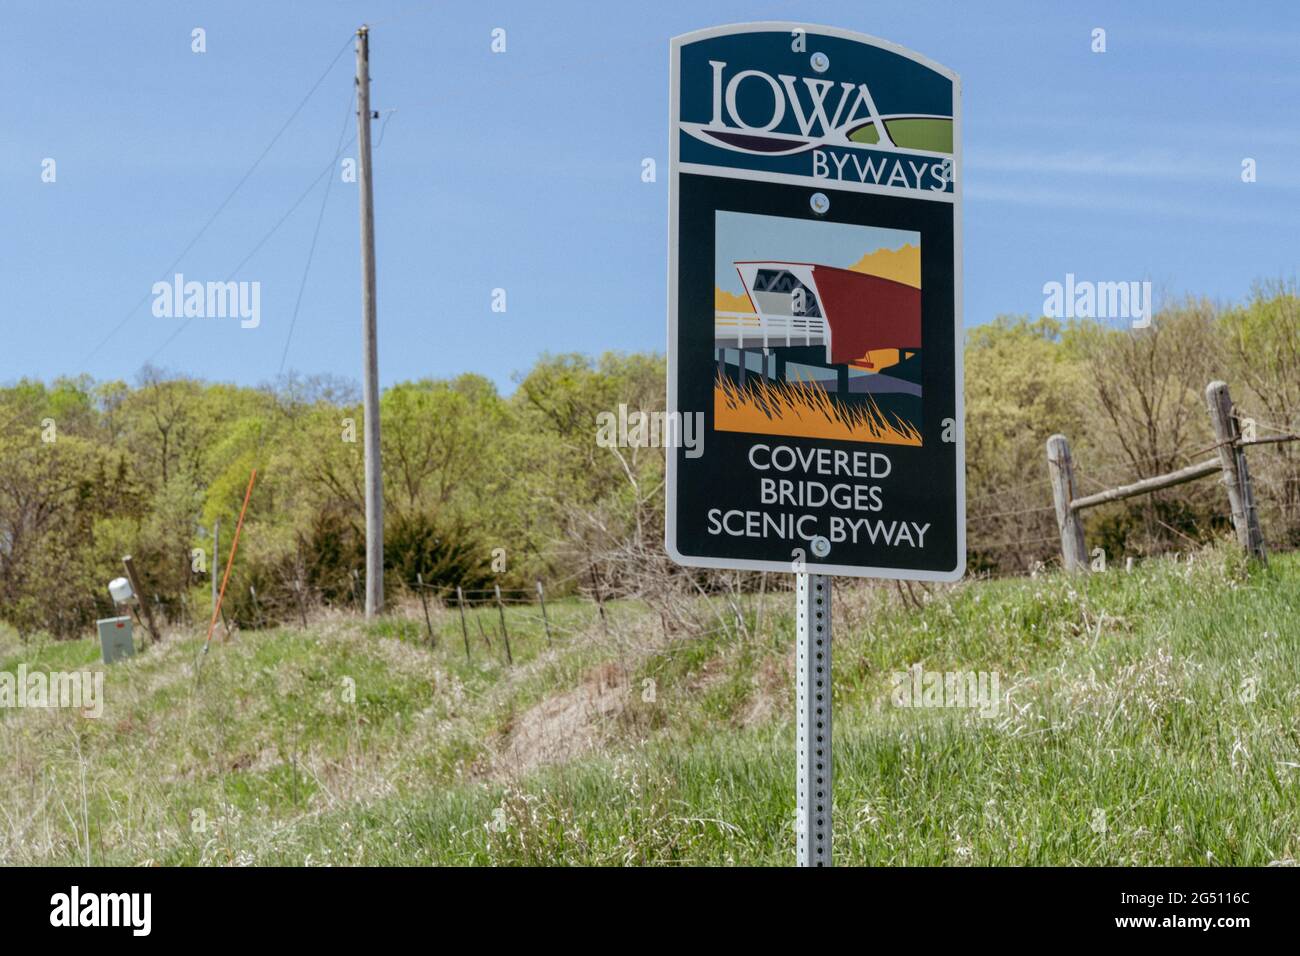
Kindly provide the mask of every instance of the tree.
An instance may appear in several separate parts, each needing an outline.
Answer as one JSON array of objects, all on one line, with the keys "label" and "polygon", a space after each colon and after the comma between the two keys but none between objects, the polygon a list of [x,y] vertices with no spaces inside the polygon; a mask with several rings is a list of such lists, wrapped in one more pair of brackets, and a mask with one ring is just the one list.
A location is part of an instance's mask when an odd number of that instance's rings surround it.
[{"label": "tree", "polygon": [[[1256,286],[1249,304],[1226,311],[1222,318],[1233,398],[1243,415],[1255,420],[1257,436],[1285,433],[1300,434],[1300,300],[1294,280],[1289,283],[1278,282]],[[1300,546],[1300,453],[1294,443],[1276,443],[1249,452],[1252,478],[1270,535],[1276,542]]]},{"label": "tree", "polygon": [[1085,439],[1084,378],[1082,371],[1060,346],[1061,324],[1051,318],[1002,317],[968,332],[965,354],[966,450],[970,564],[974,569],[1023,572],[1034,558],[1050,556],[1055,525],[1051,512],[1044,447],[1049,436],[1059,431],[1067,435],[1077,445]]}]

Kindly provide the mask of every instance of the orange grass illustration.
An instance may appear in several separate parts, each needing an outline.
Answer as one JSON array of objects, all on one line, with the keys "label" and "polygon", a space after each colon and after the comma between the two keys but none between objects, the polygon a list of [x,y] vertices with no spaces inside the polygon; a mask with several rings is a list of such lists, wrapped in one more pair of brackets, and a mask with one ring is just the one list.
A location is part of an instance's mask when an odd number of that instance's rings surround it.
[{"label": "orange grass illustration", "polygon": [[816,383],[799,380],[792,382],[773,382],[763,378],[750,379],[742,388],[725,375],[715,378],[714,396],[715,426],[717,430],[777,435],[825,438],[889,444],[920,446],[922,442],[920,432],[910,423],[893,415],[888,419],[870,395],[866,395],[864,403],[850,405],[842,402]]}]

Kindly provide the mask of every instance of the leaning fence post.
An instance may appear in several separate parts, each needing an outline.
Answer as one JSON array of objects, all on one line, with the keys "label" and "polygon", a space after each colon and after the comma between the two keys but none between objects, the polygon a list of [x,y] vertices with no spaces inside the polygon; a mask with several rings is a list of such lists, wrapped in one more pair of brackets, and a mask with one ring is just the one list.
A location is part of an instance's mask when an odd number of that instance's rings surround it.
[{"label": "leaning fence post", "polygon": [[501,590],[499,584],[494,585],[496,601],[497,601],[503,638],[508,662],[511,666],[513,663],[512,655],[507,632]]},{"label": "leaning fence post", "polygon": [[132,556],[128,554],[123,557],[122,561],[139,609],[148,629],[150,637],[152,643],[157,643],[160,639],[160,633],[155,625],[153,614],[144,596],[137,578]]},{"label": "leaning fence post", "polygon": [[417,578],[418,588],[422,604],[431,646],[436,648],[437,644],[432,628],[427,602],[427,596],[425,592],[422,574],[417,572]]},{"label": "leaning fence post", "polygon": [[1245,447],[1239,441],[1236,450],[1238,471],[1243,492],[1248,526],[1251,535],[1253,556],[1262,563],[1267,564],[1267,556],[1253,488],[1253,483],[1248,470]]},{"label": "leaning fence post", "polygon": [[462,588],[458,585],[456,589],[457,595],[457,602],[464,641],[467,663],[471,662],[471,655],[464,609],[464,605]]},{"label": "leaning fence post", "polygon": [[552,636],[544,598],[544,594],[542,582],[539,578],[536,582],[536,586],[547,636],[548,646],[553,646]]},{"label": "leaning fence post", "polygon": [[1244,450],[1240,445],[1240,436],[1227,383],[1215,380],[1208,385],[1205,394],[1217,445],[1216,449],[1222,466],[1223,482],[1226,487],[1230,505],[1232,521],[1238,543],[1248,555],[1261,561],[1266,561],[1263,539],[1255,506]]},{"label": "leaning fence post", "polygon": [[1060,433],[1051,436],[1046,443],[1047,457],[1052,485],[1055,510],[1061,543],[1063,566],[1067,572],[1081,572],[1089,569],[1081,518],[1070,506],[1075,497],[1075,485],[1072,460],[1068,439]]}]

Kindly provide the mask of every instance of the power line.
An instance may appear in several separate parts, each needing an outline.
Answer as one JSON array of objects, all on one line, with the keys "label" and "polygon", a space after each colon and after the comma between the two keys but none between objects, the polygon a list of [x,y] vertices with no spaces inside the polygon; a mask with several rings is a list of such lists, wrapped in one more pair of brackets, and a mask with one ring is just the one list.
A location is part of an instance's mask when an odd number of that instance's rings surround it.
[{"label": "power line", "polygon": [[[284,223],[316,187],[322,178],[331,172],[337,159],[356,137],[354,135],[331,159],[328,165],[315,177],[307,188],[271,228],[229,273],[224,281],[230,281]],[[150,362],[158,355],[188,327],[194,317],[192,316],[184,319],[181,325],[152,353],[146,359],[146,363]]]},{"label": "power line", "polygon": [[[283,373],[309,274],[333,180],[333,176],[328,176],[299,288],[277,373],[277,377]],[[330,169],[344,149],[343,140],[351,114],[355,91],[349,95],[347,107],[333,157],[330,162]]]},{"label": "power line", "polygon": [[[161,274],[158,281],[165,279],[205,233],[255,171],[324,80],[351,43],[351,36],[333,57],[329,64],[252,164],[188,243]],[[136,312],[152,295],[152,291],[147,293],[133,305],[81,362],[83,369],[89,362],[133,316]]]}]

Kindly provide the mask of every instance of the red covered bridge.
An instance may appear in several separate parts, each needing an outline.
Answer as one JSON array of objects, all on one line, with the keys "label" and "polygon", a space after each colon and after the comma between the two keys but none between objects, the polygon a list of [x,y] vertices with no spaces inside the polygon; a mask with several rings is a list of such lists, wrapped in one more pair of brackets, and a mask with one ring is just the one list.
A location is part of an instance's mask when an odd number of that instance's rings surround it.
[{"label": "red covered bridge", "polygon": [[[743,355],[738,365],[743,381],[744,350],[758,348],[765,350],[797,348],[806,355],[814,346],[824,350],[824,365],[844,367],[839,379],[844,380],[849,364],[870,368],[869,353],[880,349],[919,350],[921,346],[920,290],[910,285],[851,270],[810,263],[774,261],[741,261],[734,263],[754,312],[715,312],[715,348],[739,348]],[[784,365],[777,352],[776,369]]]}]

